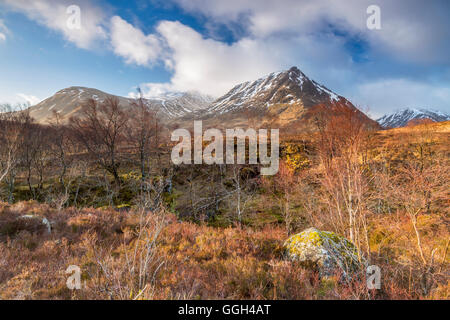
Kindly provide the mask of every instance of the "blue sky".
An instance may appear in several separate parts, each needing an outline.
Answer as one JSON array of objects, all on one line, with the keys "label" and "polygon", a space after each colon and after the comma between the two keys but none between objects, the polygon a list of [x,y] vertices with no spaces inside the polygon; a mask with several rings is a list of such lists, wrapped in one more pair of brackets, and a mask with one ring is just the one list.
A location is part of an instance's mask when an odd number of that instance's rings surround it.
[{"label": "blue sky", "polygon": [[[196,90],[209,95],[219,96],[238,83],[260,77],[272,72],[297,66],[310,77],[349,99],[355,104],[375,117],[405,107],[427,107],[450,112],[450,23],[447,18],[450,7],[450,1],[388,0],[315,0],[287,0],[283,1],[265,0],[168,0],[107,1],[73,0],[0,0],[0,102],[39,101],[66,87],[73,86],[93,87],[114,94],[128,96],[139,84],[148,96],[168,91]],[[368,16],[367,7],[374,4],[380,7],[381,30],[368,30],[366,23]],[[80,29],[75,30],[67,28],[67,20],[72,16],[65,11],[71,4],[80,7]]]}]

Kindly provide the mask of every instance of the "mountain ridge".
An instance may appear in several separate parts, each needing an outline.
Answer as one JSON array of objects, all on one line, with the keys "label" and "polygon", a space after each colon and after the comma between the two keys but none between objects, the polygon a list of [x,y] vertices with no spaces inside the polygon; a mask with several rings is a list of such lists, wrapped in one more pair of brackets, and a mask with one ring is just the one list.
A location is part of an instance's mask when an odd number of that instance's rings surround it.
[{"label": "mountain ridge", "polygon": [[[379,127],[377,123],[365,115],[348,100],[308,77],[296,67],[292,67],[288,70],[271,73],[264,77],[251,81],[247,81],[237,85],[216,100],[196,92],[185,92],[166,93],[160,96],[145,99],[148,105],[158,111],[159,118],[169,125],[179,125],[188,126],[194,120],[205,120],[205,126],[216,127],[225,127],[248,126],[251,120],[252,125],[260,127],[264,125],[268,127],[289,128],[295,131],[299,131],[306,128],[313,128],[314,114],[318,107],[325,107],[331,112],[339,112],[345,109],[357,112],[361,119],[372,126]],[[80,115],[83,102],[89,99],[93,99],[101,102],[110,96],[119,99],[119,104],[126,110],[130,110],[134,98],[114,96],[96,89],[81,87],[71,87],[61,90],[51,97],[30,108],[30,115],[40,123],[48,123],[54,112],[58,112],[66,121],[71,117]]]},{"label": "mountain ridge", "polygon": [[412,121],[417,120],[421,120],[428,119],[434,122],[440,122],[450,120],[450,115],[440,111],[427,108],[403,108],[390,114],[385,115],[376,120],[383,128],[394,128],[403,127],[407,125]]},{"label": "mountain ridge", "polygon": [[[90,99],[93,99],[99,102],[103,102],[106,98],[115,98],[119,100],[119,104],[126,110],[130,108],[135,99],[128,97],[122,97],[107,93],[97,89],[78,86],[73,86],[58,91],[52,96],[29,108],[30,114],[38,123],[45,124],[51,121],[54,111],[62,116],[63,122],[67,122],[70,117],[75,116],[79,116],[83,103]],[[211,103],[212,99],[199,93],[189,92],[179,92],[169,95],[144,99],[149,106],[157,111],[160,118],[167,119],[179,117],[199,109],[207,107]]]},{"label": "mountain ridge", "polygon": [[338,101],[345,98],[336,94],[324,86],[312,80],[296,67],[291,67],[289,70],[272,73],[266,76],[253,81],[248,81],[237,85],[224,95],[216,100],[207,110],[207,112],[213,112],[226,113],[242,107],[270,107],[271,105],[283,103],[290,104],[301,102],[307,107],[330,101]]}]

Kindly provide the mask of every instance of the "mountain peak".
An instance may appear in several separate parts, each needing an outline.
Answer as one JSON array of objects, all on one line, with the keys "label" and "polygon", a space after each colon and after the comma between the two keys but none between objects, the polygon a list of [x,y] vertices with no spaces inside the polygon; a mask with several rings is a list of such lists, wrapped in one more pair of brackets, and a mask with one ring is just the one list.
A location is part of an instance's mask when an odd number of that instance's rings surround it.
[{"label": "mountain peak", "polygon": [[285,71],[271,73],[265,77],[252,81],[245,82],[237,85],[226,94],[214,102],[212,106],[208,109],[210,113],[224,113],[236,111],[242,108],[257,108],[266,109],[274,105],[298,105],[304,108],[309,108],[319,104],[328,104],[337,102],[344,98],[336,94],[324,86],[308,78],[301,70],[294,66]]},{"label": "mountain peak", "polygon": [[406,126],[410,121],[415,120],[429,119],[435,122],[440,122],[450,120],[450,115],[447,114],[440,111],[434,110],[427,108],[403,108],[391,114],[387,114],[376,120],[383,128],[394,128]]},{"label": "mountain peak", "polygon": [[292,67],[286,71],[287,73],[292,74],[298,75],[302,75],[304,76],[303,72],[298,68],[298,67],[294,66]]}]

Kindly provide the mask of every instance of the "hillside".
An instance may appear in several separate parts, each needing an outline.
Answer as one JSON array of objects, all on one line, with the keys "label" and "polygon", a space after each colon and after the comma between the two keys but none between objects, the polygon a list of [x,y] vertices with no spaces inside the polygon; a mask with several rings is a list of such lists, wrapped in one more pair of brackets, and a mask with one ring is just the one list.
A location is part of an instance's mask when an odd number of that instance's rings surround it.
[{"label": "hillside", "polygon": [[[93,99],[99,102],[105,101],[106,98],[117,98],[121,106],[126,110],[130,109],[134,99],[130,98],[121,97],[109,94],[96,89],[81,87],[71,87],[59,91],[55,94],[29,109],[31,117],[35,119],[37,123],[45,124],[52,120],[54,112],[57,112],[65,123],[71,116],[79,116],[83,104],[89,99]],[[212,100],[210,97],[191,92],[185,93],[168,93],[160,96],[145,100],[149,107],[157,111],[160,118],[165,120],[179,117],[197,110],[207,107]]]}]

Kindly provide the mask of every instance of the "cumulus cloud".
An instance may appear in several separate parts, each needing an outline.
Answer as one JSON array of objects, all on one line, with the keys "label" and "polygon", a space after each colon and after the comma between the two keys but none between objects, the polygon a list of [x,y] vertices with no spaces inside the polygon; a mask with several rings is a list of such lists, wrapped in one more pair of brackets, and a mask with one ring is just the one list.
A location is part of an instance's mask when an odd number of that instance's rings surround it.
[{"label": "cumulus cloud", "polygon": [[167,69],[171,71],[172,75],[170,83],[145,83],[140,85],[146,97],[157,96],[170,91],[200,91],[205,94],[216,96],[223,94],[235,84],[262,76],[279,68],[284,55],[268,43],[246,38],[232,44],[228,44],[211,39],[205,38],[195,30],[179,22],[169,21],[160,22],[154,34],[146,35],[140,30],[118,17],[113,17],[111,22],[111,36],[114,52],[125,59],[126,63],[134,63],[140,65],[146,65],[157,60],[162,61]]},{"label": "cumulus cloud", "polygon": [[[35,0],[31,1],[25,0],[2,0],[7,7],[12,10],[23,13],[30,19],[53,30],[62,33],[65,39],[73,43],[77,46],[84,49],[91,48],[97,40],[101,40],[106,38],[106,32],[103,25],[105,17],[104,12],[101,8],[94,6],[92,2],[88,0],[81,0],[77,1],[69,0]],[[67,23],[71,16],[67,11],[68,7],[74,4],[75,1],[80,8],[81,25],[79,29],[69,27]]]},{"label": "cumulus cloud", "polygon": [[271,48],[267,44],[249,39],[243,39],[230,45],[222,42],[203,38],[201,34],[189,27],[177,22],[164,21],[160,23],[157,29],[171,52],[170,57],[166,58],[165,63],[174,72],[171,81],[174,88],[185,91],[194,90],[200,90],[205,93],[216,96],[224,93],[234,84],[262,76],[277,69],[280,64],[280,56],[277,55],[276,48]]},{"label": "cumulus cloud", "polygon": [[[230,44],[204,37],[193,29],[179,22],[162,21],[157,28],[156,32],[165,49],[165,55],[161,57],[167,68],[172,72],[171,83],[159,84],[154,83],[140,84],[148,96],[161,90],[186,91],[196,90],[212,96],[220,96],[237,84],[264,76],[272,72],[287,69],[295,65],[301,68],[305,73],[313,75],[315,79],[320,81],[328,79],[330,74],[336,75],[341,82],[344,77],[352,77],[346,69],[351,66],[351,58],[343,49],[344,41],[331,35],[326,35],[318,39],[310,35],[299,35],[286,38],[273,36],[262,39],[247,37]],[[340,84],[337,80],[335,84]]]},{"label": "cumulus cloud", "polygon": [[111,17],[110,31],[111,43],[116,54],[124,58],[127,63],[133,63],[144,66],[156,61],[160,57],[161,51],[161,45],[157,36],[152,34],[146,35],[139,29],[130,24],[118,16]]},{"label": "cumulus cloud", "polygon": [[22,93],[18,93],[17,96],[24,102],[30,105],[31,106],[35,105],[42,101],[43,100],[38,98],[38,97],[31,95],[24,94]]}]

